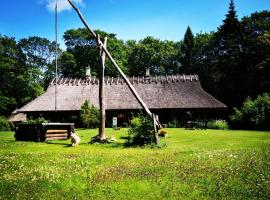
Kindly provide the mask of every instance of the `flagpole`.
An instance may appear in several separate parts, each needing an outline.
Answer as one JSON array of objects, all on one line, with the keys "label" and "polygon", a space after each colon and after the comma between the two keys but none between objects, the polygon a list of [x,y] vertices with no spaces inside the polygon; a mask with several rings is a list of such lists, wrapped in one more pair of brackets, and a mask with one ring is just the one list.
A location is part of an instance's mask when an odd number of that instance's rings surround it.
[{"label": "flagpole", "polygon": [[57,111],[57,90],[58,74],[58,43],[57,45],[58,41],[58,15],[57,0],[55,0],[55,111]]}]

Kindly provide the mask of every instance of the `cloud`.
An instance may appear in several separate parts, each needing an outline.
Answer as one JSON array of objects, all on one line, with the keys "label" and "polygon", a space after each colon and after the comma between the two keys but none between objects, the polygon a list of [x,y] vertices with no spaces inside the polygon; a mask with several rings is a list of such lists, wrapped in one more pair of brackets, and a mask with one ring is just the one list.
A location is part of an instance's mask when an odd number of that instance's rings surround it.
[{"label": "cloud", "polygon": [[[57,0],[58,8],[58,12],[63,12],[61,11],[70,10],[71,8],[71,7],[68,1],[66,0]],[[46,6],[48,10],[53,11],[55,10],[55,4],[56,0],[45,0]],[[83,0],[72,0],[72,2],[77,4],[78,5],[83,5]]]}]

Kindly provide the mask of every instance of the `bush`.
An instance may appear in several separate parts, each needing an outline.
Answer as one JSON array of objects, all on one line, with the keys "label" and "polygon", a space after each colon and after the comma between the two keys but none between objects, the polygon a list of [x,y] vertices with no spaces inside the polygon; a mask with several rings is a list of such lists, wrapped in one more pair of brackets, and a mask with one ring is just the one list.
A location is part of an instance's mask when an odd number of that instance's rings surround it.
[{"label": "bush", "polygon": [[167,128],[179,128],[180,127],[180,123],[175,119],[174,120],[168,123]]},{"label": "bush", "polygon": [[249,97],[244,101],[243,105],[240,109],[234,108],[235,112],[235,114],[234,115],[230,117],[231,121],[232,128],[239,129],[251,129],[266,130],[270,130],[270,94],[262,94],[264,95],[259,95],[254,101],[250,98]]},{"label": "bush", "polygon": [[139,116],[132,119],[130,125],[131,127],[128,132],[129,136],[129,138],[127,142],[129,146],[141,146],[154,144],[155,140],[154,135],[154,130],[153,123],[152,119],[148,116],[139,115]]},{"label": "bush", "polygon": [[47,121],[44,117],[40,117],[36,119],[32,118],[29,119],[29,121],[28,119],[26,123],[29,124],[37,124],[48,123],[48,119]]},{"label": "bush", "polygon": [[9,131],[10,129],[10,125],[8,121],[5,117],[1,116],[0,117],[0,131]]},{"label": "bush", "polygon": [[206,123],[208,124],[205,126],[209,129],[215,129],[224,130],[229,128],[227,121],[223,120],[213,120]]},{"label": "bush", "polygon": [[100,119],[99,109],[95,107],[92,104],[91,107],[89,101],[85,101],[83,105],[81,107],[80,113],[80,117],[82,124],[84,128],[98,128],[99,124],[99,117]]}]

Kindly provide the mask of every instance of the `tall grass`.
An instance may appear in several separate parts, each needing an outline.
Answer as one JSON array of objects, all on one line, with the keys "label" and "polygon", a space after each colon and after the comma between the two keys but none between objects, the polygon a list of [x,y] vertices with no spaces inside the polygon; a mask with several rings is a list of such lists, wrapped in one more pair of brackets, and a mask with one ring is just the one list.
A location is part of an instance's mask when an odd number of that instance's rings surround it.
[{"label": "tall grass", "polygon": [[207,123],[207,128],[210,129],[215,129],[224,130],[229,129],[229,125],[228,125],[227,121],[223,120],[213,120],[208,122]]}]

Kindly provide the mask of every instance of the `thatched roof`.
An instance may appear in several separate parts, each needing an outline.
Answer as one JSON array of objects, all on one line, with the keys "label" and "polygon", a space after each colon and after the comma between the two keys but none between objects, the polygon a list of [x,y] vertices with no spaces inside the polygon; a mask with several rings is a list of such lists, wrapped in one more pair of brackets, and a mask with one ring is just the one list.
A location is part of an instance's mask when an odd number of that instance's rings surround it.
[{"label": "thatched roof", "polygon": [[[150,109],[165,109],[210,108],[226,108],[225,105],[203,90],[197,75],[177,75],[177,76],[139,77],[135,77],[129,78],[139,95]],[[89,100],[94,106],[99,107],[98,96],[99,86],[98,79],[89,77],[91,78],[79,79],[74,79],[66,78],[58,79],[57,84],[57,111],[78,111],[85,100]],[[105,94],[106,110],[125,110],[142,109],[125,82],[121,79],[111,78],[105,78]],[[55,111],[55,87],[56,81],[53,80],[45,93],[20,109],[19,112],[50,111]]]},{"label": "thatched roof", "polygon": [[27,121],[27,119],[26,114],[22,113],[13,113],[8,117],[8,121],[11,122],[23,122]]}]

